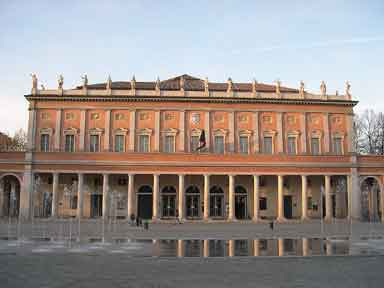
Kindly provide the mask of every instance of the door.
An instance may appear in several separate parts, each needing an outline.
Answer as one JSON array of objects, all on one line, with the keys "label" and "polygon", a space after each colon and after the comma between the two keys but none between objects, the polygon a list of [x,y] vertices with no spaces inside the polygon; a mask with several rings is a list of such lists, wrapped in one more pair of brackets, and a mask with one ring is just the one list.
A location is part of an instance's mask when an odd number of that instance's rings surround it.
[{"label": "door", "polygon": [[197,195],[187,195],[186,197],[186,201],[187,217],[190,218],[195,218],[199,217],[199,198],[201,198]]},{"label": "door", "polygon": [[287,219],[291,219],[292,217],[292,196],[284,196],[284,217]]},{"label": "door", "polygon": [[138,197],[138,210],[137,216],[142,219],[151,219],[152,217],[152,195],[150,194],[144,195],[146,194],[142,195],[139,194]]},{"label": "door", "polygon": [[235,217],[238,219],[246,219],[247,209],[247,196],[245,195],[236,195],[235,198]]},{"label": "door", "polygon": [[94,218],[101,217],[102,215],[102,195],[98,194],[92,194],[91,197],[91,217]]}]

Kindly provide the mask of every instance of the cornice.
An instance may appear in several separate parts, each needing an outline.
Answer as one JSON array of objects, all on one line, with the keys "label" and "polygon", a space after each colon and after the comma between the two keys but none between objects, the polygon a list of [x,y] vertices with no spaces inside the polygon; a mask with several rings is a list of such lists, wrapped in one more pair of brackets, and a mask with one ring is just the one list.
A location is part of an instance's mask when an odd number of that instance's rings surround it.
[{"label": "cornice", "polygon": [[190,96],[186,97],[172,96],[139,96],[141,97],[133,96],[97,96],[83,95],[69,96],[47,95],[33,95],[29,94],[24,97],[29,101],[55,101],[86,102],[182,102],[213,103],[226,103],[230,104],[237,103],[245,103],[250,104],[254,103],[273,104],[303,105],[310,104],[332,105],[351,106],[355,106],[359,101],[345,100],[333,100],[311,99],[267,98],[248,98],[226,97],[196,97]]}]

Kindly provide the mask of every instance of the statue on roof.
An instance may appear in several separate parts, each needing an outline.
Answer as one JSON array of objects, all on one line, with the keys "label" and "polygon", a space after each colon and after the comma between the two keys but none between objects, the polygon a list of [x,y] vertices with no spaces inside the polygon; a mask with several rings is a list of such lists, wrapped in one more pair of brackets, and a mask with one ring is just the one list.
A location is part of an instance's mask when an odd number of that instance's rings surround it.
[{"label": "statue on roof", "polygon": [[300,83],[299,92],[300,96],[304,96],[305,92],[304,88],[305,90],[305,85],[303,81],[301,79]]},{"label": "statue on roof", "polygon": [[108,90],[112,89],[112,82],[111,77],[109,74],[106,85],[106,89]]},{"label": "statue on roof", "polygon": [[184,77],[182,75],[180,78],[180,90],[184,91],[185,85]]},{"label": "statue on roof", "polygon": [[58,89],[63,89],[64,78],[63,75],[60,74],[58,78]]},{"label": "statue on roof", "polygon": [[325,96],[326,94],[326,85],[324,81],[322,79],[320,86],[320,91],[322,96]]},{"label": "statue on roof", "polygon": [[204,83],[204,88],[205,92],[209,92],[209,84],[208,77],[206,77]]},{"label": "statue on roof", "polygon": [[131,82],[131,90],[135,90],[136,88],[136,84],[135,75],[133,75]]},{"label": "statue on roof", "polygon": [[45,86],[43,84],[39,85],[41,86],[41,90],[45,90]]},{"label": "statue on roof", "polygon": [[231,92],[233,89],[233,83],[231,78],[229,77],[227,81],[228,86],[227,87],[227,92]]},{"label": "statue on roof", "polygon": [[160,91],[160,81],[159,77],[157,77],[155,85],[155,89],[156,91]]},{"label": "statue on roof", "polygon": [[37,89],[38,85],[38,79],[35,73],[31,74],[30,74],[32,78],[32,89]]},{"label": "statue on roof", "polygon": [[345,95],[350,96],[351,95],[350,92],[351,85],[350,85],[349,81],[346,81],[345,84]]},{"label": "statue on roof", "polygon": [[252,93],[256,93],[257,92],[256,89],[257,82],[256,79],[253,79],[252,84]]},{"label": "statue on roof", "polygon": [[276,82],[276,94],[280,94],[281,90],[280,92],[281,85],[281,82],[282,81],[278,80]]},{"label": "statue on roof", "polygon": [[87,87],[88,83],[88,79],[86,74],[85,74],[81,77],[83,80],[83,88]]}]

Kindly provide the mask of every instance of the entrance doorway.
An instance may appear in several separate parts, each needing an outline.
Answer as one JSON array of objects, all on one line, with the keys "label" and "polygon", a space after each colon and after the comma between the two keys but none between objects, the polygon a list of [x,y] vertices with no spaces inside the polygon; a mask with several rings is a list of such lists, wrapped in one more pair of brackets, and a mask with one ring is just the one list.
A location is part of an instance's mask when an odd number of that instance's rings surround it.
[{"label": "entrance doorway", "polygon": [[0,207],[0,211],[3,210],[3,216],[12,217],[16,217],[19,215],[20,201],[20,184],[18,178],[12,175],[8,175],[3,177],[0,182],[3,187],[3,195],[0,195],[0,198],[2,198],[2,207]]},{"label": "entrance doorway", "polygon": [[288,195],[285,195],[284,198],[284,217],[287,219],[292,219],[292,196]]},{"label": "entrance doorway", "polygon": [[153,197],[152,192],[152,187],[146,185],[140,187],[137,194],[138,198],[137,203],[137,217],[141,218],[142,219],[151,219],[152,217],[152,202]]},{"label": "entrance doorway", "polygon": [[245,188],[241,186],[237,186],[235,189],[235,215],[236,219],[246,219],[247,217],[247,192]]},{"label": "entrance doorway", "polygon": [[91,218],[95,218],[103,216],[102,215],[102,198],[103,198],[101,194],[91,194]]},{"label": "entrance doorway", "polygon": [[195,186],[191,186],[187,188],[186,193],[186,217],[189,219],[195,219],[200,217],[200,190]]},{"label": "entrance doorway", "polygon": [[162,197],[161,201],[162,209],[162,217],[167,218],[171,217],[175,217],[176,203],[176,189],[172,186],[167,186],[162,189]]},{"label": "entrance doorway", "polygon": [[210,190],[210,216],[214,218],[215,217],[223,217],[224,215],[224,193],[221,187],[215,186],[213,186]]}]

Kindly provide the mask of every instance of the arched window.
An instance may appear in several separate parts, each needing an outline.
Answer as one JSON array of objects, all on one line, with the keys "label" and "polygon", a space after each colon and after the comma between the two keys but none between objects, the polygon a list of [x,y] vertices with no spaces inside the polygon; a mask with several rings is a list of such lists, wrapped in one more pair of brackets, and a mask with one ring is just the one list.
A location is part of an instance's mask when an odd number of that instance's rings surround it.
[{"label": "arched window", "polygon": [[162,194],[176,194],[176,189],[172,186],[165,186],[162,190]]},{"label": "arched window", "polygon": [[242,186],[236,186],[235,189],[235,194],[247,194],[247,193],[246,189]]},{"label": "arched window", "polygon": [[145,186],[141,186],[138,191],[139,194],[152,194],[152,187],[148,185],[143,185]]},{"label": "arched window", "polygon": [[212,186],[210,190],[210,194],[224,194],[224,193],[221,187],[217,186]]},{"label": "arched window", "polygon": [[186,194],[200,194],[200,191],[198,187],[193,185],[191,186],[189,186],[186,190]]}]

